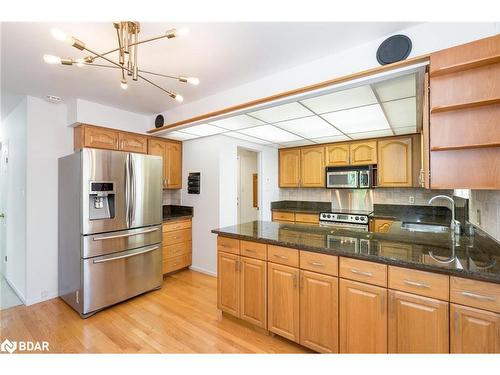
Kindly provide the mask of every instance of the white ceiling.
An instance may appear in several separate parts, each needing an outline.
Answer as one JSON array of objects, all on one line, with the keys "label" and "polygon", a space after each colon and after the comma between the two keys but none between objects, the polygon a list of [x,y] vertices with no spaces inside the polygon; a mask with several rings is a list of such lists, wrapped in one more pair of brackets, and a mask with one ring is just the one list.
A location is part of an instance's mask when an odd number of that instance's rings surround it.
[{"label": "white ceiling", "polygon": [[[139,47],[139,65],[141,69],[174,75],[197,76],[201,82],[199,86],[188,86],[175,81],[161,78],[153,79],[163,86],[183,95],[187,103],[268,75],[375,39],[413,25],[413,23],[245,23],[215,23],[175,24],[166,23],[142,23],[140,39],[156,36],[173,27],[189,26],[190,33],[187,37],[156,41]],[[143,82],[130,82],[127,91],[119,88],[119,71],[104,68],[49,65],[43,62],[42,55],[47,54],[77,58],[86,54],[52,38],[49,29],[56,27],[85,42],[87,46],[98,51],[103,51],[116,47],[115,31],[111,23],[2,23],[2,91],[43,97],[49,94],[68,99],[76,97],[144,114],[155,114],[180,105],[157,89]]]}]

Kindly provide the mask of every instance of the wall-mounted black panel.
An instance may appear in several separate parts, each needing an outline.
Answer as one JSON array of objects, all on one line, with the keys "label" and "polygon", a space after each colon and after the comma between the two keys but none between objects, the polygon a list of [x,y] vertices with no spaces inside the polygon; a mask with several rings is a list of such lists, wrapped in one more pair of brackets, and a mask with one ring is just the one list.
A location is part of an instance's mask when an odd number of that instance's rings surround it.
[{"label": "wall-mounted black panel", "polygon": [[190,172],[188,178],[188,194],[200,194],[201,178],[201,174],[198,172]]}]

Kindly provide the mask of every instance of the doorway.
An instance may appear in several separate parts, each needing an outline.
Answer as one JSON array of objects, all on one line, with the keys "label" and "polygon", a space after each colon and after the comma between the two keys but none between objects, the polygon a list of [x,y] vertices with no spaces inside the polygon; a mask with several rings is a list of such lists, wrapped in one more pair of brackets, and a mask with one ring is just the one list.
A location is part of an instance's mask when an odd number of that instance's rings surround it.
[{"label": "doorway", "polygon": [[238,148],[237,152],[238,168],[237,178],[238,194],[237,200],[238,212],[238,224],[259,220],[259,207],[260,193],[259,188],[258,153],[253,151],[241,148]]}]

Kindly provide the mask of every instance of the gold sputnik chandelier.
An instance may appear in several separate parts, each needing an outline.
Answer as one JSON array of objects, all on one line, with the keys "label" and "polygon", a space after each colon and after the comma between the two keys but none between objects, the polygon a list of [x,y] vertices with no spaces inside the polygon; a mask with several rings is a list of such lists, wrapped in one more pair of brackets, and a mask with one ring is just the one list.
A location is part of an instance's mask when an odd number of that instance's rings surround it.
[{"label": "gold sputnik chandelier", "polygon": [[[183,83],[198,85],[200,80],[196,77],[178,76],[174,76],[142,70],[138,68],[138,46],[141,44],[165,38],[170,39],[188,34],[188,29],[173,29],[167,30],[164,34],[144,40],[139,40],[138,35],[140,31],[140,22],[132,21],[113,22],[117,35],[118,47],[105,52],[99,53],[92,50],[83,42],[75,38],[67,35],[59,29],[52,29],[51,33],[54,38],[67,43],[79,50],[88,52],[90,55],[83,58],[71,59],[73,58],[63,58],[56,56],[47,54],[43,56],[45,62],[49,64],[75,65],[79,67],[88,65],[98,67],[119,69],[121,73],[120,87],[125,90],[128,86],[127,80],[129,76],[134,81],[140,79],[150,84],[163,91],[172,98],[180,102],[184,101],[182,96],[158,85],[144,75],[151,75],[176,80]],[[118,63],[107,56],[118,51]],[[95,62],[100,59],[109,64],[100,64]]]}]

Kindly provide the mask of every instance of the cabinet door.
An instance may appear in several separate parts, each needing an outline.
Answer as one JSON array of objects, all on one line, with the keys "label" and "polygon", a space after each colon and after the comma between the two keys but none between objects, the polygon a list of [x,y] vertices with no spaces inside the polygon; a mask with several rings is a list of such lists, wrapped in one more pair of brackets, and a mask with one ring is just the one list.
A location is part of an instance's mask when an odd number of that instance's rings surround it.
[{"label": "cabinet door", "polygon": [[218,276],[218,308],[221,310],[238,317],[240,316],[240,279],[239,264],[240,257],[231,253],[218,252],[218,271],[217,269]]},{"label": "cabinet door", "polygon": [[377,141],[370,141],[366,142],[358,142],[350,144],[350,165],[364,165],[377,164]]},{"label": "cabinet door", "polygon": [[293,341],[299,342],[299,269],[272,263],[268,263],[268,330]]},{"label": "cabinet door", "polygon": [[300,171],[300,149],[283,149],[279,151],[279,187],[299,187]]},{"label": "cabinet door", "polygon": [[349,165],[350,159],[349,148],[349,144],[333,144],[325,147],[325,157],[327,166],[344,166]]},{"label": "cabinet door", "polygon": [[383,187],[412,187],[412,137],[405,137],[378,141],[378,186]]},{"label": "cabinet door", "polygon": [[392,220],[378,219],[374,219],[373,224],[373,231],[379,233],[387,233],[390,229],[394,221]]},{"label": "cabinet door", "polygon": [[362,283],[340,279],[340,353],[387,353],[387,289]]},{"label": "cabinet door", "polygon": [[500,314],[454,304],[450,304],[450,311],[451,323],[450,325],[451,353],[500,353]]},{"label": "cabinet door", "polygon": [[245,320],[261,328],[267,329],[267,261],[241,257],[241,308],[240,315],[241,319]]},{"label": "cabinet door", "polygon": [[390,353],[449,353],[449,304],[439,300],[391,290],[389,292],[389,313],[388,344]]},{"label": "cabinet door", "polygon": [[300,271],[300,344],[319,352],[328,353],[338,353],[338,278],[307,271]]},{"label": "cabinet door", "polygon": [[84,147],[105,149],[114,150],[118,150],[119,134],[118,132],[110,129],[101,128],[93,127],[85,127],[84,132]]},{"label": "cabinet door", "polygon": [[301,174],[300,185],[303,187],[325,187],[325,174],[324,151],[323,145],[318,147],[309,147],[301,149],[301,169],[300,167]]},{"label": "cabinet door", "polygon": [[166,156],[165,169],[166,187],[169,189],[180,189],[182,186],[182,144],[175,142],[166,142]]},{"label": "cabinet door", "polygon": [[148,148],[148,154],[152,155],[161,156],[163,159],[163,175],[162,179],[163,183],[163,189],[167,188],[166,173],[165,174],[166,164],[166,142],[160,140],[154,139],[149,139]]},{"label": "cabinet door", "polygon": [[141,153],[146,154],[148,150],[148,139],[146,136],[142,136],[137,134],[125,133],[119,133],[119,150],[137,153]]}]

